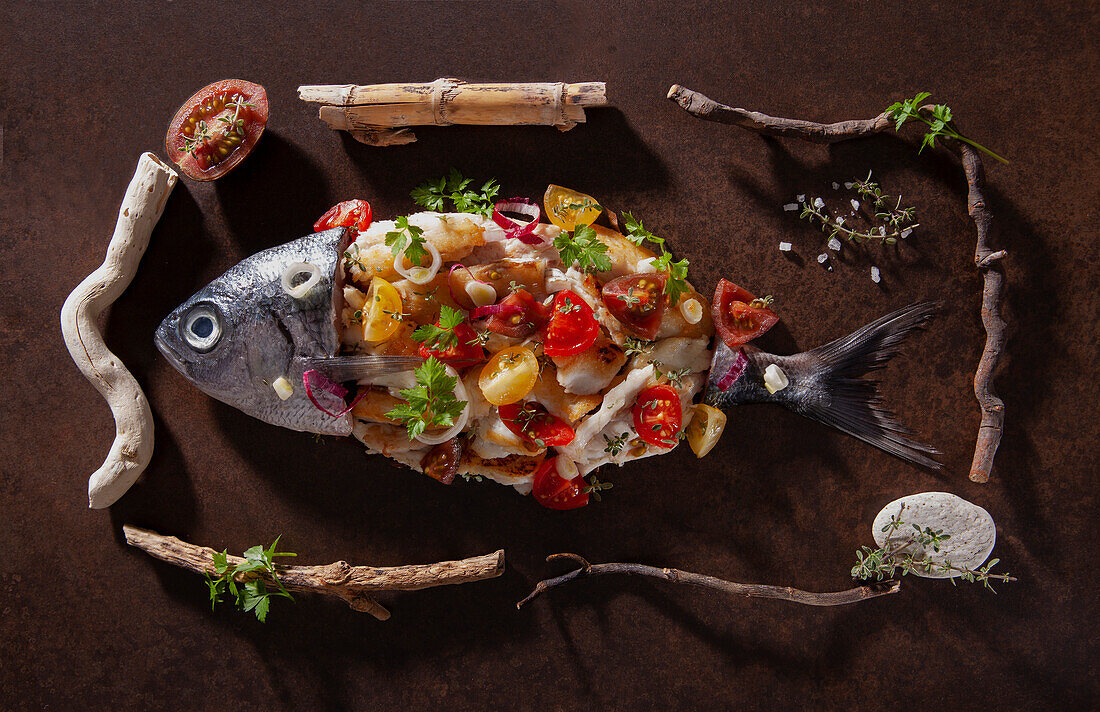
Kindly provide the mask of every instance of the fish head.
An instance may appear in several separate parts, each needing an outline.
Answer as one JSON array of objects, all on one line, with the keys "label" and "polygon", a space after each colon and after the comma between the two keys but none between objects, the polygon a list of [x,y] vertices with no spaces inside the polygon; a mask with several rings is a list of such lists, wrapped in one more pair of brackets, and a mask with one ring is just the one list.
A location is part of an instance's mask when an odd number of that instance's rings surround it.
[{"label": "fish head", "polygon": [[[174,368],[203,392],[265,422],[296,430],[327,434],[348,435],[351,430],[351,416],[333,417],[315,407],[304,390],[304,358],[335,355],[340,343],[337,327],[343,272],[339,259],[350,238],[343,227],[305,237],[255,254],[234,266],[171,312],[157,327],[155,345]],[[295,269],[294,264],[310,265],[319,269],[319,281],[302,297],[294,297],[283,288],[283,275]],[[272,385],[282,377],[294,388],[289,398],[283,400]]]}]

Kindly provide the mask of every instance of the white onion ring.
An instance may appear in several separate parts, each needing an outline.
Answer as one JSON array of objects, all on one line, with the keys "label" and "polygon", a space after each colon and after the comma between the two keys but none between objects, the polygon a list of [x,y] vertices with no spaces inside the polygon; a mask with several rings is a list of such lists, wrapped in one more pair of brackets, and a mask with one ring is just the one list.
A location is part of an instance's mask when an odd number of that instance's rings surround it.
[{"label": "white onion ring", "polygon": [[405,255],[403,251],[394,257],[393,268],[404,277],[415,284],[422,285],[429,283],[435,278],[442,264],[442,258],[437,248],[430,241],[425,241],[424,245],[426,250],[433,257],[430,267],[421,267],[413,266],[408,268],[404,267]]},{"label": "white onion ring", "polygon": [[415,437],[417,441],[431,445],[437,445],[448,441],[461,433],[468,420],[470,409],[468,393],[462,380],[453,367],[444,366],[448,375],[456,378],[454,393],[458,400],[467,401],[463,411],[453,426],[438,435],[431,435],[426,432]]},{"label": "white onion ring", "polygon": [[[310,263],[296,262],[290,264],[284,271],[281,278],[281,286],[285,293],[295,299],[299,299],[305,296],[321,279],[321,272],[318,266]],[[291,279],[296,276],[307,272],[311,275],[303,282],[295,286],[291,285]]]}]

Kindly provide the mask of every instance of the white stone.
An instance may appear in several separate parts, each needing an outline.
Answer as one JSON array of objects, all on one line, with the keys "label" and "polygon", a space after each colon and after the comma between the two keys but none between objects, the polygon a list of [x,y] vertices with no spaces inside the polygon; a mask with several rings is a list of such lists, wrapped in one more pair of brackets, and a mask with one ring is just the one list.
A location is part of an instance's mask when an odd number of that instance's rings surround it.
[{"label": "white stone", "polygon": [[[924,550],[918,545],[913,545],[905,552],[912,553],[916,561],[927,557],[936,564],[946,561],[963,568],[975,569],[984,563],[994,548],[996,537],[996,526],[990,514],[984,509],[953,494],[942,492],[926,492],[897,499],[884,507],[876,517],[872,526],[872,533],[877,545],[881,547],[887,543],[887,533],[881,531],[904,505],[900,518],[905,524],[891,536],[895,539],[908,536],[913,530],[912,525],[940,530],[951,537],[940,544],[940,552]],[[946,573],[936,570],[931,573],[915,569],[911,572],[919,576],[934,578],[947,578],[959,576],[958,572]]]}]

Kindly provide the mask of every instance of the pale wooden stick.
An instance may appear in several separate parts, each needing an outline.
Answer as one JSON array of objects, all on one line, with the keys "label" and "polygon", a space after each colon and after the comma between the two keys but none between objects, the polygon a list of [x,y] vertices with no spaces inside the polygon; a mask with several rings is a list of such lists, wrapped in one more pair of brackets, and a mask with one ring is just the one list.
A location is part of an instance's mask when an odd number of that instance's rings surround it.
[{"label": "pale wooden stick", "polygon": [[355,138],[371,145],[397,145],[416,141],[415,135],[405,127],[428,125],[550,125],[565,131],[586,120],[584,107],[608,106],[604,82],[564,83],[520,83],[468,84],[459,79],[441,78],[433,82],[412,84],[344,85],[299,86],[299,99],[320,104],[319,117],[333,129],[349,131]]},{"label": "pale wooden stick", "polygon": [[[310,592],[336,596],[347,603],[353,610],[369,613],[380,620],[387,620],[391,614],[370,596],[370,592],[396,590],[404,591],[483,580],[500,576],[505,566],[503,549],[492,553],[456,561],[445,561],[432,564],[389,567],[352,566],[343,560],[322,566],[278,566],[278,579],[289,590]],[[127,543],[143,550],[154,557],[197,573],[214,575],[213,549],[188,543],[174,537],[124,524],[123,530]],[[273,584],[271,577],[262,571],[238,576],[240,581],[258,577]],[[245,562],[243,558],[230,555],[226,559],[231,566]]]},{"label": "pale wooden stick", "polygon": [[105,345],[98,322],[100,314],[117,299],[131,282],[150,240],[151,234],[178,179],[176,172],[151,153],[143,153],[119,209],[117,221],[103,263],[83,280],[66,299],[61,312],[61,325],[64,341],[77,367],[107,401],[115,420],[116,434],[108,456],[98,470],[90,476],[88,485],[89,507],[98,509],[108,507],[124,494],[148,465],[153,451],[153,422],[149,405],[141,387],[119,359]]}]

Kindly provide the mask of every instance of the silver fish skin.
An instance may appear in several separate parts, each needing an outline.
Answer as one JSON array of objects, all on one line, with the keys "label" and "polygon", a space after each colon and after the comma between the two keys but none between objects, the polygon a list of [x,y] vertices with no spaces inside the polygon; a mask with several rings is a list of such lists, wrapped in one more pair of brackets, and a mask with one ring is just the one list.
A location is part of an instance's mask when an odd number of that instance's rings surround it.
[{"label": "silver fish skin", "polygon": [[[350,435],[352,428],[351,415],[334,418],[317,409],[308,398],[303,383],[304,357],[334,357],[339,347],[337,296],[343,288],[343,271],[339,259],[351,238],[343,227],[313,234],[260,252],[235,265],[169,314],[156,329],[155,344],[171,365],[204,393],[270,424],[294,430],[333,435]],[[282,274],[296,261],[318,266],[322,279],[301,299],[292,298],[281,286]],[[281,400],[271,384],[283,376],[294,386],[289,400]]]},{"label": "silver fish skin", "polygon": [[[756,403],[775,403],[852,436],[901,459],[932,469],[941,469],[941,465],[932,458],[940,452],[914,440],[910,430],[896,422],[893,413],[886,409],[873,381],[860,378],[865,373],[880,368],[899,351],[899,345],[908,335],[921,328],[933,317],[940,305],[928,302],[908,306],[886,315],[847,336],[806,352],[787,356],[773,355],[747,344],[739,350],[746,362],[740,375],[724,389],[720,385],[737,360],[738,353],[718,339],[704,395],[704,403],[727,411],[735,406]],[[777,365],[789,378],[789,386],[772,394],[765,387],[764,372],[771,363]]]}]

